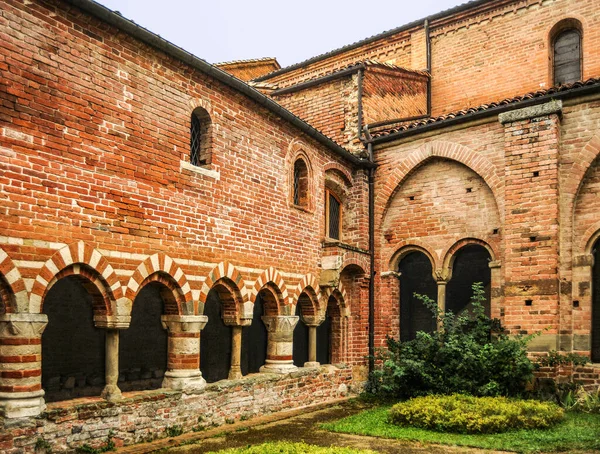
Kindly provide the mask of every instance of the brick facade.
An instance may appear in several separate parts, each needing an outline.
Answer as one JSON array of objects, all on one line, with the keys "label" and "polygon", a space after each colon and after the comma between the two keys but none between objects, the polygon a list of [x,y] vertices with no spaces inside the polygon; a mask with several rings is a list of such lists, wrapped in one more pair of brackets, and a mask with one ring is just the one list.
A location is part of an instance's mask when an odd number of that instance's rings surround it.
[{"label": "brick facade", "polygon": [[[592,355],[600,332],[593,329],[600,294],[594,284],[600,273],[593,260],[600,229],[598,202],[600,135],[600,83],[598,79],[497,104],[500,99],[549,86],[549,38],[562,23],[582,26],[584,79],[600,75],[595,23],[600,17],[592,1],[481,0],[429,18],[432,70],[427,73],[427,32],[418,22],[293,67],[263,74],[279,66],[270,59],[222,64],[218,70],[88,0],[0,0],[0,100],[0,404],[5,415],[1,444],[6,452],[32,451],[39,436],[60,450],[101,441],[111,429],[120,443],[132,444],[178,424],[191,431],[202,407],[208,424],[333,398],[359,389],[366,377],[370,348],[384,345],[386,335],[399,336],[402,309],[400,264],[410,254],[423,254],[430,263],[435,296],[442,307],[467,283],[454,266],[463,251],[476,250],[487,264],[475,271],[489,279],[490,310],[513,334],[543,332],[530,346],[537,355],[553,349]],[[310,358],[303,368],[294,364],[293,328],[304,323],[310,344],[328,315],[331,325],[329,365],[318,367],[314,342],[300,356]],[[202,145],[211,158],[198,166],[190,162],[190,118],[202,108]],[[324,200],[329,192],[341,202],[341,238],[328,238]],[[135,356],[135,341],[122,334],[158,330],[156,355],[144,365],[145,352]],[[221,353],[228,356],[217,385],[204,383],[202,357]],[[57,348],[60,331],[75,330],[84,318],[89,338]],[[597,364],[573,372],[590,387],[599,384]],[[249,359],[263,356],[261,374],[244,375]],[[369,218],[369,174],[374,167],[374,216]],[[91,360],[75,372],[77,361],[60,360],[72,347],[73,357]],[[157,415],[152,429],[142,416],[150,410]],[[49,401],[81,396],[87,399],[49,403],[46,411],[44,396]],[[246,85],[226,71],[245,79],[260,76]],[[214,333],[230,336],[222,344]],[[79,313],[69,307],[86,303]],[[435,115],[463,109],[444,118]],[[208,325],[212,336],[201,336]]]}]

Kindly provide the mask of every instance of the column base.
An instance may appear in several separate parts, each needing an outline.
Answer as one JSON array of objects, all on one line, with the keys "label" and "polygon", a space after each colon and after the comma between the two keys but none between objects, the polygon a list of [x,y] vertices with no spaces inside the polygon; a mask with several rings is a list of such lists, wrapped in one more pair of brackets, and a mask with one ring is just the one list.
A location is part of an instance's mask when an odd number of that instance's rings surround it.
[{"label": "column base", "polygon": [[206,385],[206,382],[199,370],[177,370],[173,371],[167,371],[161,387],[175,390],[184,391],[192,390],[197,391],[204,389]]},{"label": "column base", "polygon": [[34,392],[28,393],[0,393],[0,411],[6,419],[12,419],[39,416],[46,408],[44,397],[44,390]]},{"label": "column base", "polygon": [[118,387],[117,385],[106,385],[101,394],[101,397],[106,400],[110,402],[113,402],[118,401],[122,399],[122,395],[121,391]]},{"label": "column base", "polygon": [[228,379],[231,380],[241,379],[243,376],[240,368],[236,369],[231,368],[229,373],[228,375]]},{"label": "column base", "polygon": [[322,365],[318,362],[306,362],[305,364],[304,362],[304,367],[307,368],[318,368]]},{"label": "column base", "polygon": [[282,374],[286,374],[294,372],[298,370],[297,366],[290,362],[279,362],[267,360],[265,365],[259,369],[260,373],[269,373]]}]

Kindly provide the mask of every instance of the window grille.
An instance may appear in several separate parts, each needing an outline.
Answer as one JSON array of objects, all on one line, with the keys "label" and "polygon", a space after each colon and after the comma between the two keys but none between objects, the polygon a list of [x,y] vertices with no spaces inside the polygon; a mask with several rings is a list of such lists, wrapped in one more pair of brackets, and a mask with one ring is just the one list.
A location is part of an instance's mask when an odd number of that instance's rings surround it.
[{"label": "window grille", "polygon": [[202,137],[201,132],[201,125],[200,120],[196,114],[192,113],[191,117],[190,138],[190,163],[195,166],[198,166],[204,163],[201,161],[201,141]]},{"label": "window grille", "polygon": [[299,166],[295,164],[294,168],[293,185],[293,203],[296,205],[300,205],[300,186],[301,170]]},{"label": "window grille", "polygon": [[341,205],[339,201],[333,194],[329,193],[328,196],[328,237],[332,239],[339,240],[340,238],[340,231]]}]

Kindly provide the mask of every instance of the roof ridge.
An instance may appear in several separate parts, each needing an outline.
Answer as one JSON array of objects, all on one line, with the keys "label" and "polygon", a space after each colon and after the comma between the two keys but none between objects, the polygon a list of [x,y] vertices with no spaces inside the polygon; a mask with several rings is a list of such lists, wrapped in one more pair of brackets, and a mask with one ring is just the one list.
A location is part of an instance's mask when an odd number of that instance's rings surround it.
[{"label": "roof ridge", "polygon": [[258,57],[260,58],[240,59],[232,60],[223,62],[213,63],[214,66],[222,66],[226,65],[242,63],[248,63],[274,61],[280,68],[280,65],[276,57]]}]

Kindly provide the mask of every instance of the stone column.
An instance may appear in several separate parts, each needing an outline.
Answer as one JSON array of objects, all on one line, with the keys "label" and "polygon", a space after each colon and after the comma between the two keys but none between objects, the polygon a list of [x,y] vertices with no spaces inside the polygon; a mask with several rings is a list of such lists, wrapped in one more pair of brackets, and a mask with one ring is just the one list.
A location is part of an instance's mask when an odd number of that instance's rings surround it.
[{"label": "stone column", "polygon": [[302,315],[302,321],[308,328],[308,362],[304,363],[304,367],[319,367],[320,363],[316,361],[317,355],[317,327],[321,325],[324,321],[324,317],[319,315],[313,316],[306,316]]},{"label": "stone column", "polygon": [[203,315],[196,316],[192,315],[163,315],[161,319],[163,327],[168,330],[168,359],[167,370],[162,385],[165,388],[180,390],[202,390],[206,384],[200,370],[200,333],[208,321],[208,317]]},{"label": "stone column", "polygon": [[[442,315],[446,312],[446,291],[448,280],[437,280],[437,294],[438,302],[437,300],[438,306],[439,314]],[[440,318],[438,317],[437,326],[438,331],[442,328]]]},{"label": "stone column", "polygon": [[118,387],[119,369],[119,329],[107,329],[105,337],[105,387],[102,392],[101,397],[111,402],[116,401],[121,399],[121,392]]},{"label": "stone column", "polygon": [[260,368],[260,372],[286,374],[297,370],[298,369],[293,363],[293,332],[295,327],[299,320],[299,316],[263,316],[262,319],[266,326],[268,333],[268,340],[266,364]]},{"label": "stone column", "polygon": [[5,418],[17,418],[37,416],[45,409],[44,392],[41,385],[41,336],[48,322],[48,317],[44,314],[22,314],[0,314],[0,410]]},{"label": "stone column", "polygon": [[105,386],[100,396],[110,402],[119,401],[122,397],[121,392],[118,387],[119,371],[119,330],[128,328],[132,317],[123,315],[99,315],[94,317],[94,321],[96,328],[106,329],[105,340]]},{"label": "stone column", "polygon": [[252,320],[252,312],[250,309],[250,313],[242,314],[242,318],[238,318],[237,316],[227,317],[223,317],[224,324],[232,328],[232,345],[230,369],[228,379],[233,380],[242,378],[241,363],[242,333],[243,327],[251,326]]}]

